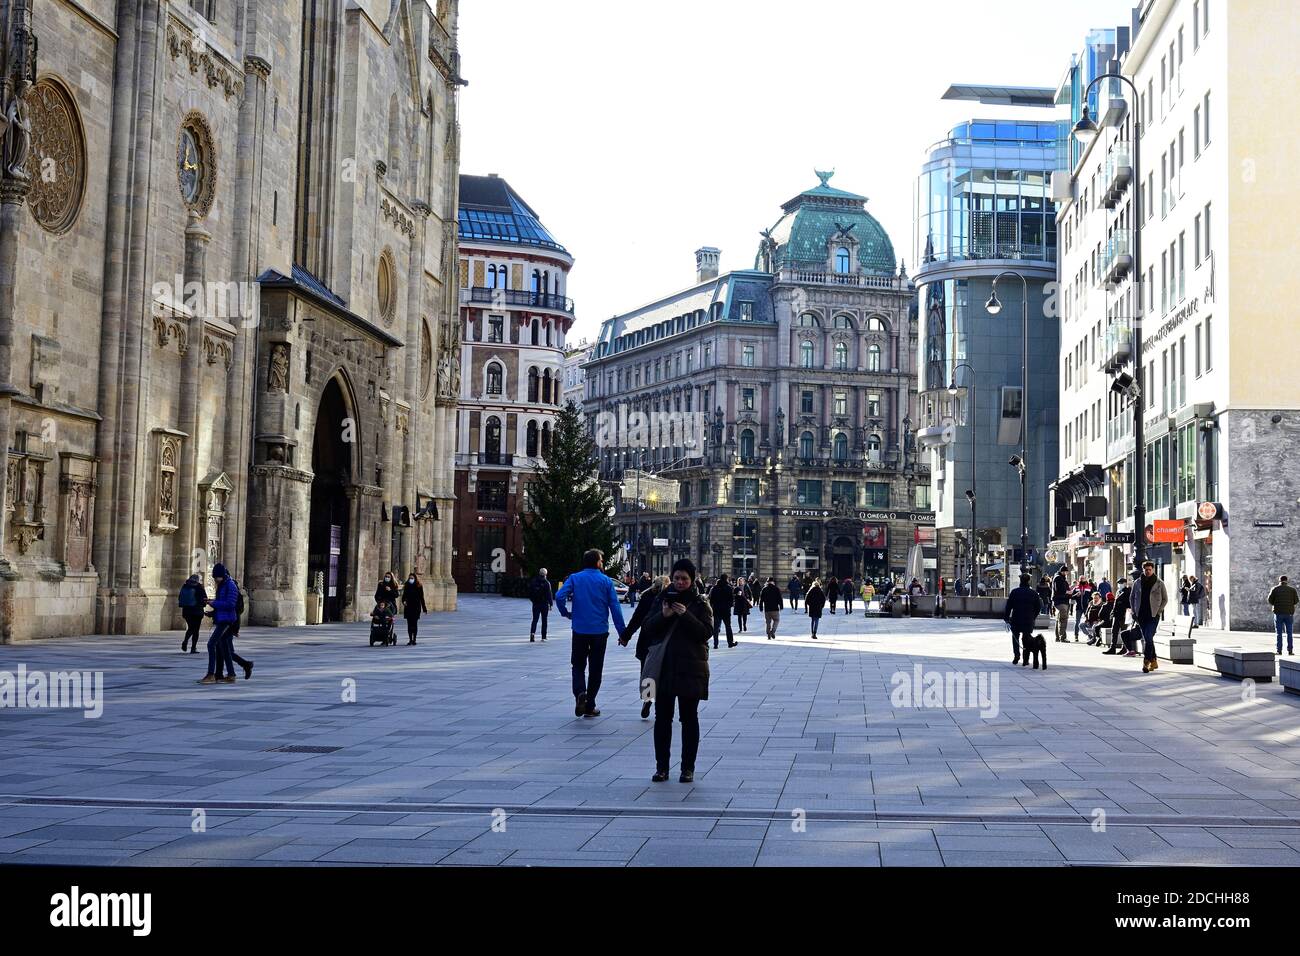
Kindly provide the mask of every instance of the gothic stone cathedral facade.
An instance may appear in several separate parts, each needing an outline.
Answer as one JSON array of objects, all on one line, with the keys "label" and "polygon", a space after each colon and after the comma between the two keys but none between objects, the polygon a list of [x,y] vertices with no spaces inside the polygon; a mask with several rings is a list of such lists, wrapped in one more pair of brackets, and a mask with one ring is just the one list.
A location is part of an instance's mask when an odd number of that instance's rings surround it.
[{"label": "gothic stone cathedral facade", "polygon": [[0,166],[0,432],[8,449],[0,517],[0,642],[58,634],[150,632],[179,624],[175,593],[185,578],[223,561],[246,590],[250,623],[276,625],[363,617],[381,572],[420,570],[431,610],[455,607],[450,561],[459,334],[456,268],[459,67],[456,0],[199,0],[132,3],[109,0],[0,0],[3,23],[3,162]]}]

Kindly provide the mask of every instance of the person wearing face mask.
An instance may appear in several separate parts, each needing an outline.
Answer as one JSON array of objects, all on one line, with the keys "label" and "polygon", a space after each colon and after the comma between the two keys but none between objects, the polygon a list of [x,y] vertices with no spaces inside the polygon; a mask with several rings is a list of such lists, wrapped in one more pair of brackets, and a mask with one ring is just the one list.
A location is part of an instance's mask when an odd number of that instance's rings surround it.
[{"label": "person wearing face mask", "polygon": [[396,615],[400,592],[394,574],[390,571],[385,574],[379,583],[375,595],[375,603],[389,606],[391,613]]},{"label": "person wearing face mask", "polygon": [[408,646],[416,646],[419,619],[422,613],[428,612],[425,601],[423,588],[417,572],[412,570],[402,590],[403,613],[407,623],[408,635]]}]

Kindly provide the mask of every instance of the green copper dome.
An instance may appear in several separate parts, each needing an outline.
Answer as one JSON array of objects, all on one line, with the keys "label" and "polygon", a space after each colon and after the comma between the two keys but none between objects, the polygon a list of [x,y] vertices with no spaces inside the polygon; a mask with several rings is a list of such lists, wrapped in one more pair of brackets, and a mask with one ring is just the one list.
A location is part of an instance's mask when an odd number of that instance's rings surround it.
[{"label": "green copper dome", "polygon": [[857,242],[859,269],[866,274],[895,275],[898,267],[891,241],[882,227],[865,209],[866,197],[828,186],[833,172],[816,172],[821,181],[819,185],[800,194],[783,205],[783,216],[765,233],[754,267],[774,272],[786,268],[823,272],[828,269],[829,245],[833,237],[844,236]]}]

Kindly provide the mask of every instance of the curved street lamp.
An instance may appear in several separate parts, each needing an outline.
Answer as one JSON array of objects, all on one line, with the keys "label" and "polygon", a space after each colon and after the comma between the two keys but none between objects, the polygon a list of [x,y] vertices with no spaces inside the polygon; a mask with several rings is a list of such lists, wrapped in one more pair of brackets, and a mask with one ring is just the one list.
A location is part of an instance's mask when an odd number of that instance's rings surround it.
[{"label": "curved street lamp", "polygon": [[1146,556],[1145,451],[1145,433],[1143,415],[1144,373],[1142,352],[1143,276],[1141,262],[1141,229],[1143,222],[1140,153],[1142,129],[1137,88],[1129,78],[1117,73],[1104,73],[1094,78],[1086,87],[1081,98],[1084,106],[1081,118],[1073,127],[1072,134],[1083,145],[1088,145],[1099,135],[1100,129],[1090,115],[1087,105],[1088,97],[1095,86],[1103,80],[1111,79],[1123,82],[1133,94],[1130,109],[1132,120],[1133,177],[1134,184],[1133,271],[1136,283],[1132,351],[1134,371],[1132,375],[1134,428],[1134,462],[1133,479],[1134,501],[1134,566],[1139,572]]},{"label": "curved street lamp", "polygon": [[[1020,570],[1022,574],[1028,573],[1028,535],[1026,505],[1026,456],[1028,421],[1028,311],[1028,284],[1024,276],[1016,271],[1007,269],[994,278],[990,297],[985,306],[990,315],[999,315],[1002,305],[996,294],[998,280],[1005,276],[1014,276],[1022,281],[1022,381],[1020,430],[1021,434],[1020,451],[1017,461],[1011,463],[1019,469],[1021,492],[1020,500],[1021,550]],[[1007,577],[1009,583],[1010,576],[1008,572]]]},{"label": "curved street lamp", "polygon": [[969,373],[971,398],[970,405],[970,419],[972,463],[972,489],[965,492],[971,507],[971,537],[968,549],[968,572],[971,577],[971,596],[978,596],[978,551],[976,537],[976,501],[977,437],[976,433],[977,415],[976,372],[969,363],[964,362],[954,366],[948,390],[950,396],[955,396],[958,391],[955,374],[964,367]]}]

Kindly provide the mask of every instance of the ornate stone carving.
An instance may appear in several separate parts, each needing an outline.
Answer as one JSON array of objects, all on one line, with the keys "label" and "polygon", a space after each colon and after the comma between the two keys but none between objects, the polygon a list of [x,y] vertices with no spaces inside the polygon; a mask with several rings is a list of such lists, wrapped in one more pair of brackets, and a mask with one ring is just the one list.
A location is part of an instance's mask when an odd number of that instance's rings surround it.
[{"label": "ornate stone carving", "polygon": [[26,98],[27,120],[31,133],[31,146],[24,166],[32,184],[26,201],[37,223],[51,233],[60,234],[67,231],[78,216],[84,195],[86,156],[83,128],[73,100],[61,84],[49,79],[43,79],[30,89]]},{"label": "ornate stone carving", "polygon": [[227,371],[232,365],[232,349],[231,344],[227,339],[205,334],[203,338],[203,347],[206,358],[207,364],[214,365],[219,361],[223,361]]},{"label": "ornate stone carving", "polygon": [[174,61],[185,55],[191,74],[199,76],[200,70],[209,88],[220,88],[227,99],[242,94],[244,82],[226,63],[214,56],[206,44],[185,27],[174,21],[168,26],[167,49]]},{"label": "ornate stone carving", "polygon": [[[45,536],[46,507],[44,501],[44,486],[45,466],[48,460],[43,456],[24,453],[8,458],[8,485],[10,496],[6,506],[8,511],[11,534],[20,554],[26,554],[36,540],[43,540]],[[27,436],[19,433],[19,448],[27,448]]]},{"label": "ornate stone carving", "polygon": [[177,147],[177,170],[178,184],[184,204],[201,217],[206,216],[210,210],[215,194],[217,159],[214,139],[206,119],[196,111],[192,111],[184,117],[178,134]]},{"label": "ornate stone carving", "polygon": [[[427,320],[423,320],[421,324],[420,347],[420,395],[422,399],[427,398],[430,388],[433,370],[433,352],[432,339]],[[439,371],[439,391],[443,391],[442,370],[440,366]]]},{"label": "ornate stone carving", "polygon": [[158,438],[156,473],[155,517],[153,530],[158,533],[170,533],[177,529],[176,512],[177,478],[180,457],[181,439],[178,435],[160,434]]},{"label": "ornate stone carving", "polygon": [[275,343],[272,348],[268,373],[267,390],[271,392],[287,392],[289,385],[289,346],[284,343]]},{"label": "ornate stone carving", "polygon": [[[212,567],[221,560],[224,544],[224,525],[228,497],[234,486],[223,472],[212,472],[199,483],[199,502],[204,531],[203,546],[207,557],[209,574]],[[212,583],[209,577],[208,584]]]},{"label": "ornate stone carving", "polygon": [[413,238],[415,233],[414,221],[398,205],[386,196],[381,199],[380,211],[383,217],[392,222],[397,231]]},{"label": "ornate stone carving", "polygon": [[169,341],[175,341],[179,355],[185,355],[188,349],[188,329],[183,323],[176,319],[168,320],[165,316],[155,315],[153,319],[153,325],[159,348],[166,348]]}]

